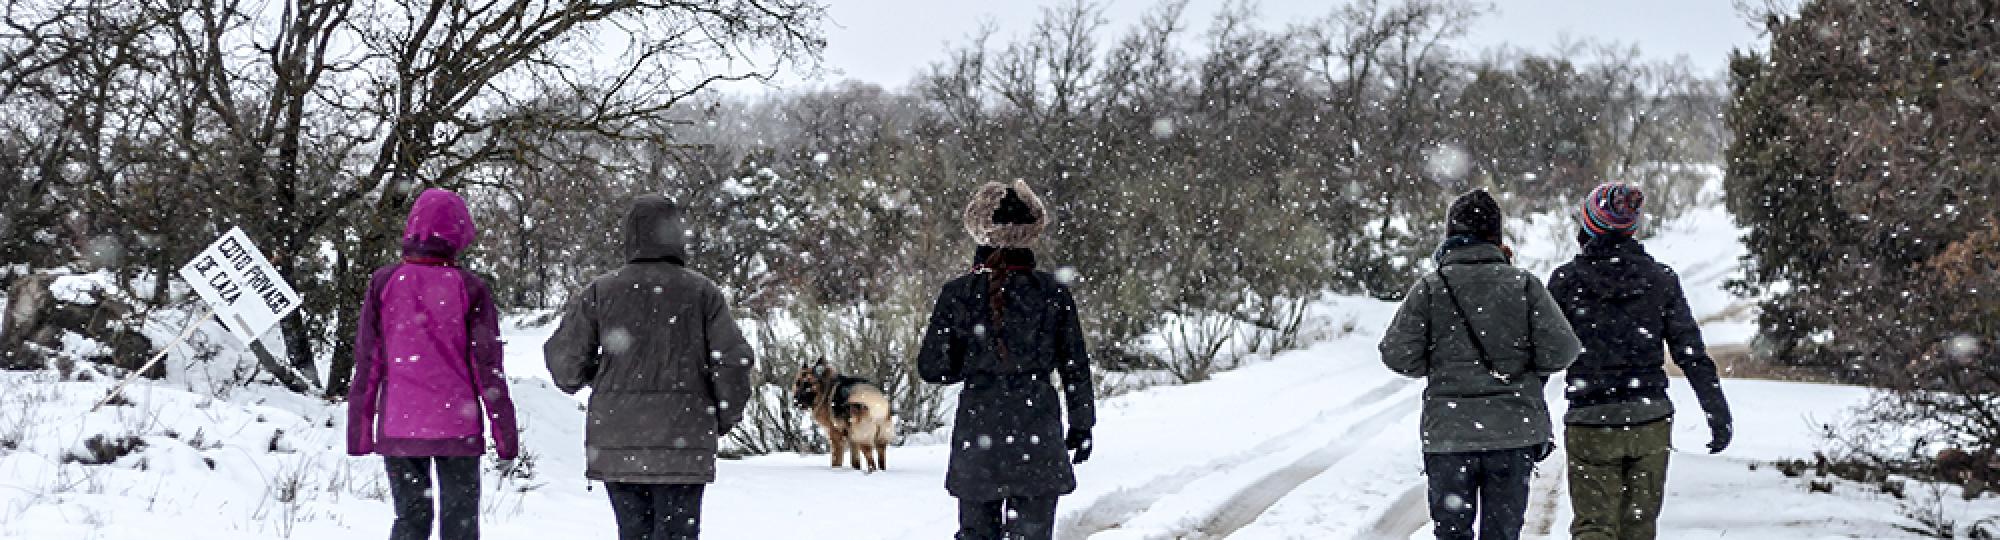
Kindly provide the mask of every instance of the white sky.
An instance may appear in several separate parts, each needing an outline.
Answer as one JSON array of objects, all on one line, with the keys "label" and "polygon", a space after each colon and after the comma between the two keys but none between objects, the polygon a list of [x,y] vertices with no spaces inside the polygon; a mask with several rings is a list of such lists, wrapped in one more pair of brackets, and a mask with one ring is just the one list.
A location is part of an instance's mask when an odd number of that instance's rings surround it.
[{"label": "white sky", "polygon": [[[1685,55],[1701,75],[1721,75],[1731,48],[1761,44],[1763,38],[1738,16],[1733,0],[1497,0],[1490,3],[1497,11],[1478,20],[1462,45],[1475,49],[1505,45],[1542,51],[1551,50],[1563,38],[1609,40],[1638,45],[1644,58],[1666,60]],[[945,45],[961,43],[985,21],[992,21],[1000,29],[995,41],[1027,34],[1044,6],[1063,5],[1067,0],[838,0],[830,2],[823,72],[811,77],[787,77],[776,85],[826,85],[850,78],[896,88],[904,85],[929,64],[944,58]],[[1256,3],[1267,29],[1319,18],[1331,13],[1341,0],[1265,0]],[[1104,2],[1107,25],[1102,42],[1113,41],[1158,4],[1157,0],[1109,0]],[[1197,32],[1230,0],[1192,0],[1185,16]]]}]

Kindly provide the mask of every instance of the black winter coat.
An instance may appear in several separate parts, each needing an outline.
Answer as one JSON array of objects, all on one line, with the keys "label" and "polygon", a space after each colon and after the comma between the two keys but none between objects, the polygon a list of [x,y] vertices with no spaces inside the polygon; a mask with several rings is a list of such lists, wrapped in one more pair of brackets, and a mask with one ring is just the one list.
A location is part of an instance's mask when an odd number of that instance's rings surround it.
[{"label": "black winter coat", "polygon": [[[998,329],[993,328],[989,291],[991,274],[985,269],[950,281],[941,290],[916,361],[922,379],[935,384],[963,383],[953,432],[946,488],[955,497],[972,500],[1065,495],[1077,485],[1064,441],[1063,408],[1067,408],[1069,428],[1091,428],[1094,424],[1094,394],[1089,362],[1074,299],[1068,287],[1047,272],[1033,271],[1033,253],[1026,250],[1009,250],[1008,265],[1016,268],[1004,281],[1005,314]],[[1055,373],[1060,375],[1063,393],[1057,394]],[[996,341],[1005,343],[1004,355],[995,348]]]},{"label": "black winter coat", "polygon": [[1722,393],[1715,364],[1707,354],[1698,325],[1685,298],[1679,278],[1671,268],[1651,258],[1638,241],[1619,235],[1587,240],[1580,255],[1553,271],[1548,286],[1585,348],[1566,374],[1566,396],[1573,409],[1648,399],[1666,402],[1668,380],[1663,362],[1668,350],[1689,380],[1711,421],[1729,421],[1728,407]]},{"label": "black winter coat", "polygon": [[592,387],[585,427],[586,477],[600,481],[651,484],[712,483],[720,437],[740,422],[752,393],[753,353],[734,320],[723,292],[711,281],[679,264],[686,256],[684,219],[680,209],[660,196],[644,196],[635,203],[626,220],[629,264],[596,278],[571,296],[559,327],[544,344],[545,361],[558,388],[569,394]]}]

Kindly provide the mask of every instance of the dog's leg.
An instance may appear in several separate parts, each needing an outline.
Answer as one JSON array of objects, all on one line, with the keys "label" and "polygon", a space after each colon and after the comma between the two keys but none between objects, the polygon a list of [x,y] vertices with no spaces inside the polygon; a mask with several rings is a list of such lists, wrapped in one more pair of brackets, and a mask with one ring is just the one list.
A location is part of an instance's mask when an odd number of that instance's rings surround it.
[{"label": "dog's leg", "polygon": [[875,447],[869,441],[863,440],[857,443],[857,447],[858,453],[862,455],[866,467],[865,471],[871,474],[876,471],[875,460]]},{"label": "dog's leg", "polygon": [[840,468],[849,443],[845,434],[833,430],[829,430],[829,440],[831,459],[831,467],[835,469]]},{"label": "dog's leg", "polygon": [[864,446],[860,440],[853,437],[849,437],[850,444],[853,445],[850,449],[850,466],[856,470],[863,470],[862,462]]},{"label": "dog's leg", "polygon": [[886,451],[889,446],[889,441],[886,437],[878,440],[876,447],[877,464],[877,468],[882,471],[886,471]]}]

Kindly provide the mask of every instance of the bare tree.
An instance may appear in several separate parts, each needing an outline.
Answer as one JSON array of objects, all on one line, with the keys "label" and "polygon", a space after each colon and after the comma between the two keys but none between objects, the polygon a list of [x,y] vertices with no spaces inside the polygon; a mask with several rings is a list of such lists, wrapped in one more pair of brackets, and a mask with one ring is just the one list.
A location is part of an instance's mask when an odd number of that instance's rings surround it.
[{"label": "bare tree", "polygon": [[[44,113],[21,124],[40,172],[15,200],[31,200],[74,189],[108,194],[81,213],[90,222],[77,226],[81,235],[133,225],[117,222],[123,207],[139,205],[130,173],[142,171],[185,184],[204,210],[162,220],[145,235],[187,234],[239,223],[265,242],[275,264],[299,288],[329,292],[310,296],[301,316],[284,324],[289,368],[275,370],[290,388],[307,390],[314,360],[332,354],[328,394],[344,393],[350,355],[340,336],[351,335],[352,318],[339,315],[358,303],[366,268],[388,259],[400,216],[418,186],[464,187],[484,183],[504,188],[507,179],[472,173],[485,166],[536,161],[548,133],[586,133],[621,141],[665,142],[672,139],[676,106],[721,82],[763,78],[813,60],[823,43],[816,30],[823,9],[806,0],[604,1],[568,2],[529,0],[370,2],[292,0],[275,4],[199,0],[90,3],[10,2],[2,22],[11,31],[0,67],[0,93],[11,108]],[[546,107],[542,96],[561,96],[566,108]],[[149,154],[135,148],[170,149]]]}]

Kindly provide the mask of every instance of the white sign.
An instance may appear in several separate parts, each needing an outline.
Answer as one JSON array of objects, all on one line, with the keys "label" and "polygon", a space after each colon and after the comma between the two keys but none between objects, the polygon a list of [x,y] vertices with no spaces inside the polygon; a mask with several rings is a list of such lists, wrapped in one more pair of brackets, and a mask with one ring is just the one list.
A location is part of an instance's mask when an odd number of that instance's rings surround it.
[{"label": "white sign", "polygon": [[181,276],[215,311],[227,329],[247,347],[300,305],[300,297],[252,243],[239,226],[231,230],[180,269]]}]

